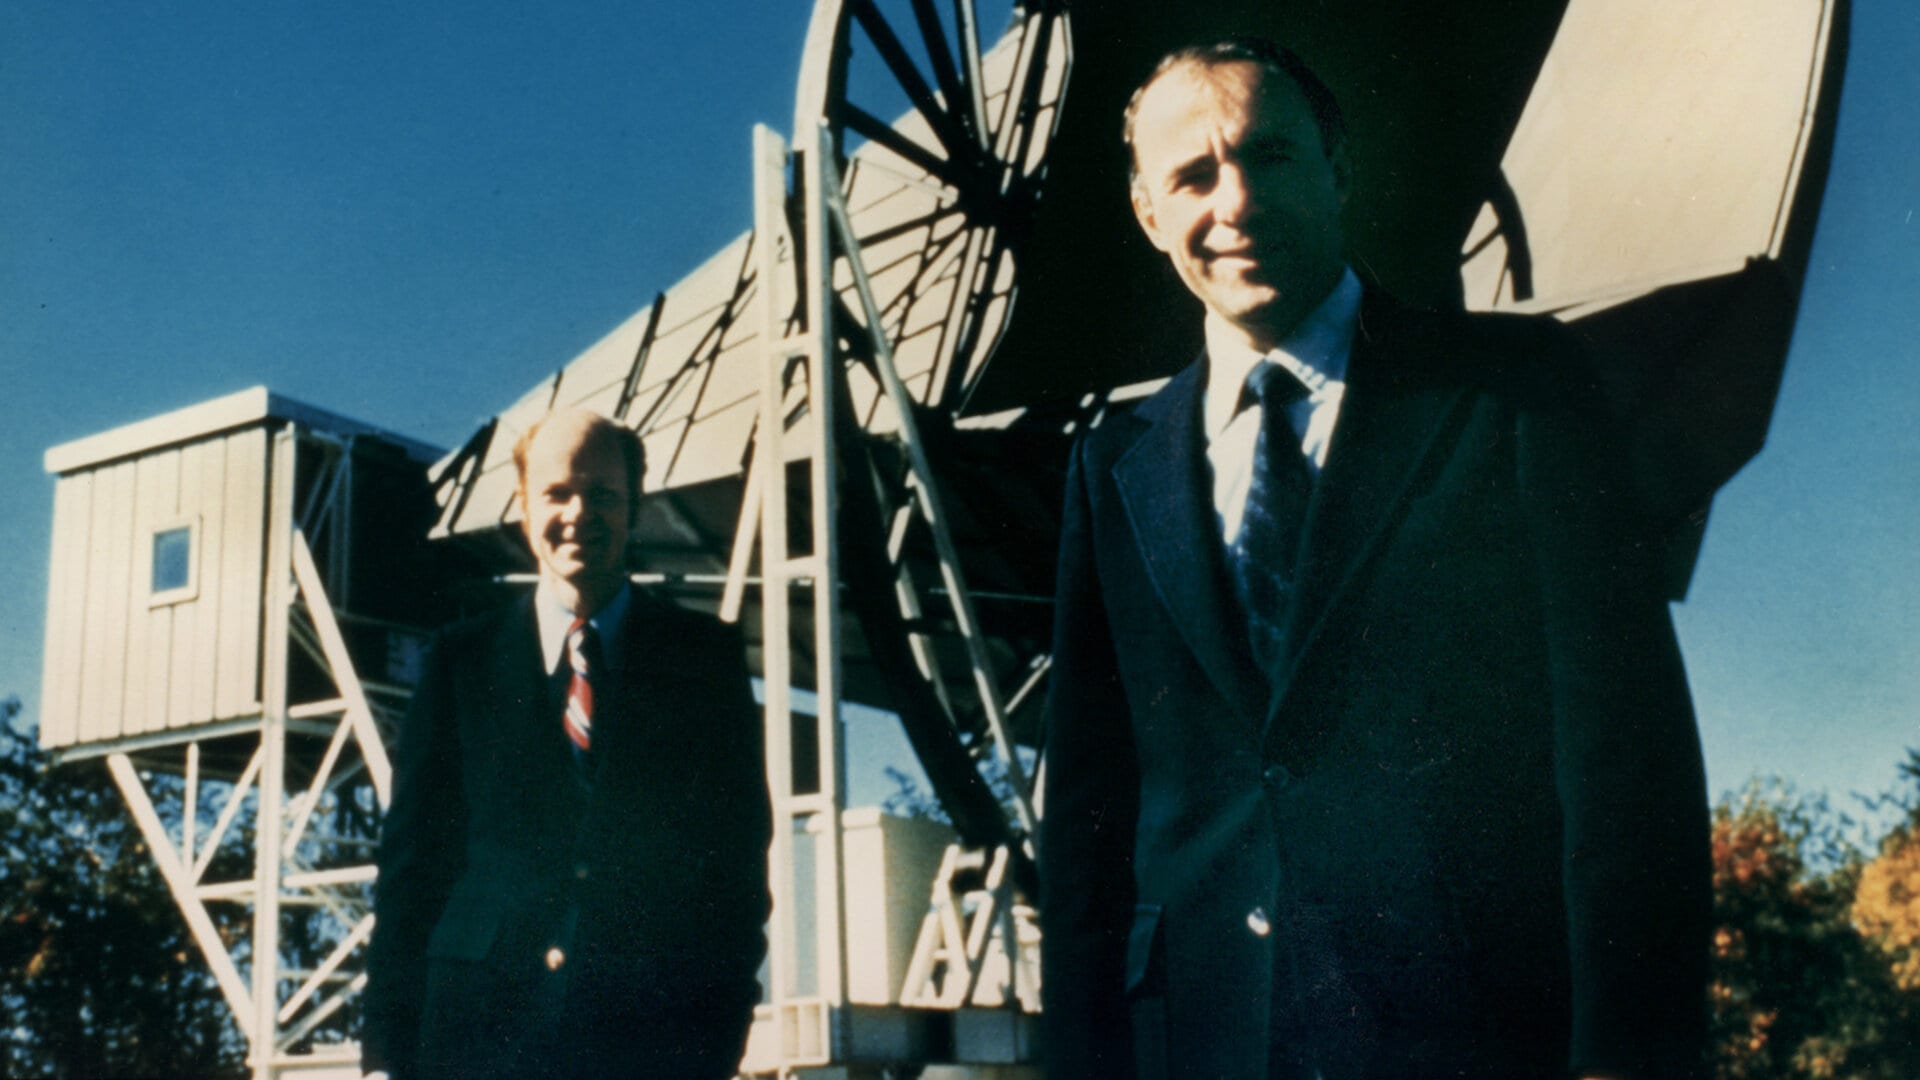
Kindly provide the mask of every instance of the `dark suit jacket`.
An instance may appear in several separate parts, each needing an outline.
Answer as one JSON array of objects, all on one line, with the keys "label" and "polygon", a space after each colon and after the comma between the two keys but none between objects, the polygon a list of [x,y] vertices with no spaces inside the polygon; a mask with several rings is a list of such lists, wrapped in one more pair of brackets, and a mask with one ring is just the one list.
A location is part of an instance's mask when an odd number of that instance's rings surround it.
[{"label": "dark suit jacket", "polygon": [[1611,444],[1564,331],[1546,320],[1416,314],[1372,292],[1364,302],[1338,428],[1307,515],[1282,668],[1269,679],[1255,669],[1229,583],[1204,460],[1199,363],[1135,410],[1094,429],[1075,449],[1065,510],[1040,846],[1046,1032],[1054,1079],[1127,1076],[1553,1077],[1570,1066],[1627,1076],[1678,1076],[1691,1071],[1702,1032],[1709,904],[1706,797],[1688,693],[1650,548],[1640,543]]},{"label": "dark suit jacket", "polygon": [[405,1075],[718,1077],[733,1075],[751,1018],[770,902],[765,857],[771,829],[759,714],[752,700],[741,641],[733,629],[635,590],[625,619],[621,692],[598,704],[594,723],[596,775],[587,783],[561,728],[564,687],[545,673],[530,599],[441,631],[432,647],[397,747],[392,804],[383,827],[364,1019],[364,1065]]}]

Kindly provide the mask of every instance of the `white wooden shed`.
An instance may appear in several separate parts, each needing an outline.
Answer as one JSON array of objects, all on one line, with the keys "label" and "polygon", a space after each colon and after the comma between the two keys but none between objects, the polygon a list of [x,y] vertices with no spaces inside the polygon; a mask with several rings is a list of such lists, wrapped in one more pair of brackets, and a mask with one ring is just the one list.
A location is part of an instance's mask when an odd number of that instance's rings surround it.
[{"label": "white wooden shed", "polygon": [[[267,569],[270,552],[286,552],[290,529],[302,529],[325,562],[321,577],[340,606],[364,573],[353,563],[354,519],[411,517],[404,505],[379,506],[368,490],[404,486],[407,478],[377,475],[405,471],[417,478],[434,449],[256,387],[55,447],[45,453],[45,468],[57,475],[42,686],[41,745],[78,754],[114,747],[156,745],[256,723],[263,711]],[[413,537],[380,529],[391,540],[408,543]]]}]

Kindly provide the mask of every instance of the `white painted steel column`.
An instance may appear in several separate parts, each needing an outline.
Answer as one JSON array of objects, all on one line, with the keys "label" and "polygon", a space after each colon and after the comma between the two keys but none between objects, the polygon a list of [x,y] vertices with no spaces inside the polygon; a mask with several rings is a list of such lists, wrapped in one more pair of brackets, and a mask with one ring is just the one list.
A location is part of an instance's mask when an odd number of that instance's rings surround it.
[{"label": "white painted steel column", "polygon": [[[848,1050],[845,1007],[849,997],[841,820],[846,776],[841,689],[837,540],[837,460],[833,448],[837,361],[833,346],[830,220],[823,184],[836,182],[823,150],[799,148],[791,158],[781,137],[760,126],[755,133],[755,240],[767,346],[750,489],[757,493],[762,585],[762,632],[768,779],[777,818],[769,865],[776,901],[769,932],[771,996],[783,1030],[785,1067],[844,1061]],[[815,730],[818,790],[800,795],[793,790],[791,590],[804,577],[813,596]],[[797,557],[788,551],[788,456],[806,456],[809,470],[810,551]],[[799,895],[809,888],[814,896],[812,942],[817,965],[812,986],[798,993]],[[787,447],[788,366],[796,359],[805,366],[805,446]],[[800,238],[789,235],[786,171],[791,160],[800,164],[804,220]],[[795,842],[802,831],[813,839],[813,871],[805,883],[795,878]],[[796,298],[804,303],[805,331],[789,336],[787,322]],[[734,559],[729,578],[744,581],[743,559]],[[781,261],[782,240],[797,265]],[[798,292],[783,294],[785,281],[794,280]],[[756,521],[742,520],[741,529],[754,529]],[[823,129],[808,135],[824,141]]]},{"label": "white painted steel column", "polygon": [[252,1070],[256,1080],[275,1080],[278,1035],[279,927],[282,878],[283,795],[285,783],[289,621],[293,592],[292,539],[297,437],[292,426],[273,435],[266,565],[262,666],[261,767],[257,789],[254,935],[252,949],[253,1023],[250,1030]]},{"label": "white painted steel column", "polygon": [[[780,302],[780,239],[785,236],[786,146],[782,137],[758,124],[754,130],[754,243],[757,247],[758,287],[764,318],[765,354],[750,486],[761,498],[755,510],[760,540],[762,664],[767,779],[775,818],[768,867],[775,901],[769,927],[769,994],[778,1026],[785,1027],[785,1007],[796,979],[791,802],[791,664],[788,650],[789,597],[784,568],[787,562],[783,430],[783,373],[791,352],[786,343],[785,312]],[[739,529],[752,529],[755,523],[742,520]],[[745,581],[745,565],[740,563],[738,580]]]},{"label": "white painted steel column", "polygon": [[820,879],[823,888],[821,928],[822,988],[836,1014],[833,1030],[835,1059],[848,1057],[844,1007],[849,999],[841,816],[845,801],[846,769],[842,708],[837,527],[836,382],[838,376],[832,320],[833,288],[829,200],[838,194],[831,132],[823,123],[811,133],[797,132],[796,139],[811,142],[804,150],[806,261],[802,278],[806,289],[807,325],[812,344],[808,367],[810,407],[814,416],[815,436],[811,466],[811,505],[816,693],[816,714],[820,770],[820,814],[825,818]]}]

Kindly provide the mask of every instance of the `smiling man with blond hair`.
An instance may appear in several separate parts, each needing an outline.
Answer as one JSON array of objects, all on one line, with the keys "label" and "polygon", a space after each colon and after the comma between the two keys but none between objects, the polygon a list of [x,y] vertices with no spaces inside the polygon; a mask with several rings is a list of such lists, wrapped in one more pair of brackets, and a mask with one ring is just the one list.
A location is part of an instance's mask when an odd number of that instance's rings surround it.
[{"label": "smiling man with blond hair", "polygon": [[395,793],[383,830],[365,1006],[364,1067],[395,1077],[666,1077],[714,1080],[734,1074],[755,1002],[769,901],[765,855],[771,829],[758,713],[753,704],[740,637],[731,629],[631,586],[626,560],[645,463],[636,434],[586,410],[556,411],[527,431],[515,448],[523,531],[539,574],[533,596],[442,631],[434,641],[395,753]]}]

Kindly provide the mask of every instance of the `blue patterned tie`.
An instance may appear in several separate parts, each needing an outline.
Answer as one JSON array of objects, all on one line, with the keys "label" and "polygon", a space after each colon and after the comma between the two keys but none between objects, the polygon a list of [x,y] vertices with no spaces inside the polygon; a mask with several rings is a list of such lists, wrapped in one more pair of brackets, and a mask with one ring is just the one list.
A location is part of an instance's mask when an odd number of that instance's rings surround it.
[{"label": "blue patterned tie", "polygon": [[1262,671],[1272,680],[1281,654],[1281,638],[1292,589],[1295,558],[1312,482],[1297,435],[1288,418],[1288,406],[1308,396],[1307,388],[1287,370],[1263,360],[1248,377],[1248,385],[1262,412],[1246,502],[1239,531],[1227,552],[1237,595],[1247,619],[1253,656]]}]

